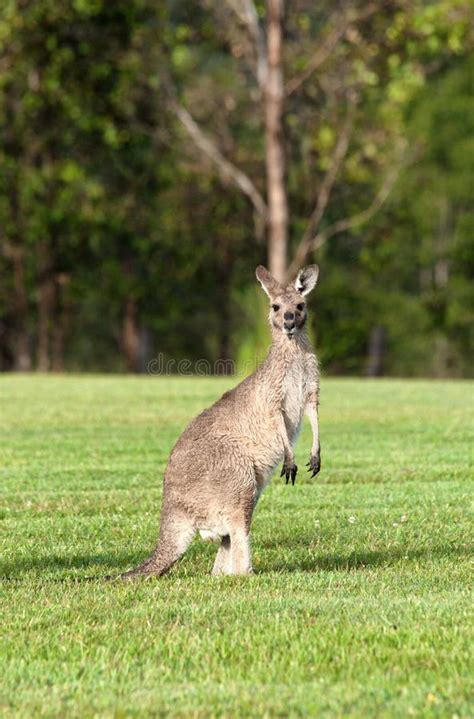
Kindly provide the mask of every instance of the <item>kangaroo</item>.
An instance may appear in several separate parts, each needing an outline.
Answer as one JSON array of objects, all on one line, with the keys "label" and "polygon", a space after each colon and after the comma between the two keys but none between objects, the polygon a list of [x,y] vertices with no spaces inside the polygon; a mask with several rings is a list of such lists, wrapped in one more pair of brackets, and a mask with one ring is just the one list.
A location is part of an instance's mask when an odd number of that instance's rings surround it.
[{"label": "kangaroo", "polygon": [[256,371],[194,419],[179,438],[172,452],[165,472],[160,531],[157,546],[151,557],[138,567],[121,575],[123,579],[164,575],[185,552],[197,531],[205,538],[220,541],[212,574],[246,575],[252,571],[249,536],[253,511],[261,494],[277,465],[283,460],[282,476],[294,484],[297,473],[293,450],[305,411],[309,416],[314,436],[308,466],[313,478],[321,467],[318,416],[319,392],[319,376],[318,363],[305,331],[307,312],[304,297],[316,286],[319,270],[314,264],[299,271],[295,282],[283,287],[262,265],[256,268],[256,277],[271,301],[269,319],[272,335],[272,344],[266,358]]}]

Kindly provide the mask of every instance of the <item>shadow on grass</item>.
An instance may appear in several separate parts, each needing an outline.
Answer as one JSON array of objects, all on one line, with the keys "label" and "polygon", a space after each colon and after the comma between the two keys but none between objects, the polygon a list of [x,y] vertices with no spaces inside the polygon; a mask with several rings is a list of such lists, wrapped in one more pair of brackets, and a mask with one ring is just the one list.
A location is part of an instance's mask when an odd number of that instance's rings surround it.
[{"label": "shadow on grass", "polygon": [[264,571],[289,572],[298,571],[308,572],[327,571],[339,571],[344,572],[362,570],[377,567],[389,567],[401,563],[432,559],[455,558],[473,555],[467,546],[454,547],[450,545],[440,545],[421,549],[399,548],[392,548],[388,550],[368,550],[354,551],[347,554],[342,553],[317,556],[312,556],[294,561],[267,561]]},{"label": "shadow on grass", "polygon": [[[117,574],[137,564],[144,559],[145,555],[140,560],[135,553],[123,554],[110,553],[79,556],[65,556],[53,555],[37,557],[25,557],[9,563],[1,563],[0,568],[0,581],[17,581],[22,579],[24,575],[31,571],[66,570],[88,568],[95,566],[105,566],[110,569],[117,569]],[[76,581],[90,581],[104,579],[101,575],[86,578],[73,574],[70,578]],[[54,576],[48,575],[48,581],[54,580]],[[61,582],[69,578],[62,575]]]},{"label": "shadow on grass", "polygon": [[[337,571],[341,572],[360,571],[376,567],[388,567],[401,563],[423,560],[472,556],[471,550],[466,546],[442,545],[420,549],[401,548],[393,548],[386,550],[369,550],[353,551],[349,553],[330,554],[313,557],[309,553],[310,545],[308,544],[308,557],[300,559],[274,562],[270,560],[266,562],[257,570],[257,574],[264,574],[268,572],[299,572]],[[105,566],[109,569],[117,570],[117,574],[140,563],[148,554],[139,557],[135,554],[120,554],[107,553],[79,556],[62,556],[54,555],[31,558],[22,558],[7,564],[0,565],[0,582],[19,581],[30,571],[60,570],[61,575],[56,577],[50,575],[46,577],[47,581],[70,581],[79,582],[104,580],[107,576],[97,575],[89,577],[78,575],[64,575],[62,570],[82,569],[97,566]],[[301,552],[301,540],[298,546]]]}]

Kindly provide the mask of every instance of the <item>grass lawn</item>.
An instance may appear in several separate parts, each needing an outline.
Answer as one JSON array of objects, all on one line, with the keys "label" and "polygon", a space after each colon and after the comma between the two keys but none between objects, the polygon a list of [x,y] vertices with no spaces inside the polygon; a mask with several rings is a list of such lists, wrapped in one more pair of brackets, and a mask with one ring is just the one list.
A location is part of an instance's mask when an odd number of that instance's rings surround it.
[{"label": "grass lawn", "polygon": [[[232,379],[1,376],[0,380],[0,428],[1,542],[0,715],[15,717],[452,717],[473,717],[472,596],[473,382],[326,380],[322,382],[321,426],[323,470],[312,482],[300,471],[295,488],[275,476],[253,516],[253,577],[209,577],[216,546],[197,541],[170,574],[158,580],[123,584],[102,582],[100,577],[130,568],[150,552],[157,536],[162,475],[170,450],[187,421],[234,383]],[[310,449],[310,430],[307,424],[297,446],[296,463],[303,469]]]}]

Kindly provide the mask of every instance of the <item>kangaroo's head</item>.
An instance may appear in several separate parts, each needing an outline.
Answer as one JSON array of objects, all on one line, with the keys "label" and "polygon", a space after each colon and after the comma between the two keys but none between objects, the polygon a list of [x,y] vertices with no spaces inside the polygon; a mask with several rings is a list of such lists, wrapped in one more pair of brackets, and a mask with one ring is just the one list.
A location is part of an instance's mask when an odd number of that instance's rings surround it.
[{"label": "kangaroo's head", "polygon": [[307,316],[305,297],[315,286],[318,278],[319,270],[318,265],[310,265],[300,270],[295,281],[285,287],[276,280],[265,267],[259,265],[256,270],[256,276],[262,287],[268,296],[271,304],[269,320],[273,330],[282,333],[291,339],[301,332],[306,322]]}]

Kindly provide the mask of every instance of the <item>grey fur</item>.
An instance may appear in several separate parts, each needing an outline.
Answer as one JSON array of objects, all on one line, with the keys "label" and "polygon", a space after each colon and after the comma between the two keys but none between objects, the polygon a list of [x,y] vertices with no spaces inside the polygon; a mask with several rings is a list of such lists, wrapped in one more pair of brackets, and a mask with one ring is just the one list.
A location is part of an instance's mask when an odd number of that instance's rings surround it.
[{"label": "grey fur", "polygon": [[165,472],[161,524],[157,546],[151,557],[140,566],[122,575],[124,579],[164,574],[185,552],[197,531],[205,538],[217,539],[221,542],[213,568],[213,574],[248,574],[251,570],[249,534],[252,515],[260,495],[279,462],[283,460],[282,474],[294,484],[297,471],[293,451],[305,410],[309,416],[313,432],[313,445],[308,465],[313,477],[320,469],[320,455],[318,421],[319,379],[318,363],[305,332],[307,313],[303,298],[316,284],[319,269],[314,264],[300,271],[294,283],[283,288],[263,266],[257,267],[256,276],[272,302],[269,317],[273,341],[266,359],[255,372],[225,394],[210,408],[205,410],[189,424],[175,445]]}]

